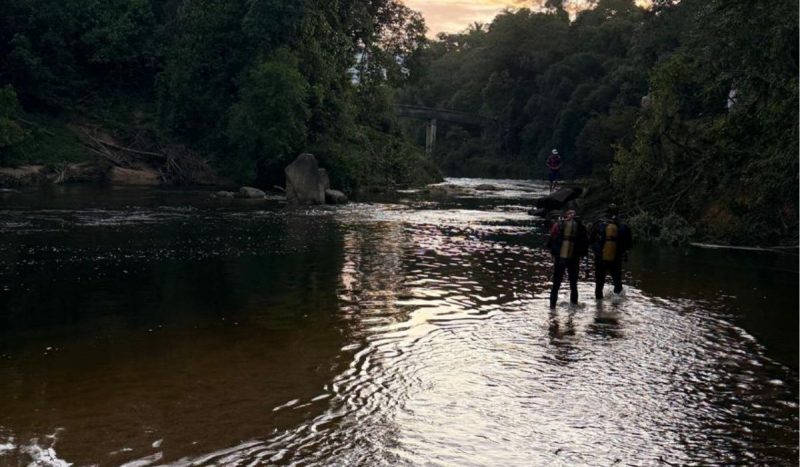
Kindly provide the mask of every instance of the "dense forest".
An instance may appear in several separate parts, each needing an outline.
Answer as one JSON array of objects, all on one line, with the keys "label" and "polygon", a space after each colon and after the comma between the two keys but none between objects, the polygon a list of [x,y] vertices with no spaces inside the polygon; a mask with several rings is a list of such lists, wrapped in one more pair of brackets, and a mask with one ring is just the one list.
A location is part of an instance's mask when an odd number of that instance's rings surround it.
[{"label": "dense forest", "polygon": [[261,0],[24,0],[0,3],[0,165],[81,160],[88,154],[72,130],[77,126],[100,126],[119,140],[145,150],[176,143],[212,161],[227,177],[267,186],[280,181],[285,164],[302,151],[313,152],[330,171],[335,183],[348,190],[360,185],[420,183],[437,179],[438,171],[402,133],[391,112],[390,91],[408,77],[399,64],[425,41],[422,17],[396,0]]},{"label": "dense forest", "polygon": [[[775,244],[782,240],[797,244],[798,136],[798,14],[796,1],[754,2],[742,0],[660,0],[645,9],[628,0],[600,0],[571,19],[563,2],[550,0],[542,11],[523,9],[502,13],[490,24],[475,24],[461,34],[442,34],[415,58],[418,72],[398,95],[402,102],[476,113],[497,123],[478,136],[454,125],[440,124],[435,160],[447,175],[545,177],[545,158],[553,147],[561,151],[567,178],[592,178],[596,186],[625,207],[641,234],[670,241],[684,239],[690,235],[749,243]],[[409,125],[411,133],[422,139],[420,125]]]},{"label": "dense forest", "polygon": [[[796,243],[798,227],[798,10],[794,1],[756,2],[741,0],[653,0],[646,9],[629,0],[597,0],[571,17],[576,2],[548,0],[534,9],[507,10],[488,24],[474,24],[461,33],[427,39],[423,18],[397,0],[23,0],[0,3],[0,166],[78,161],[93,157],[76,129],[99,128],[118,142],[145,152],[176,147],[172,154],[192,154],[207,160],[230,180],[268,186],[281,182],[282,168],[300,152],[313,152],[331,173],[334,183],[349,192],[363,187],[411,185],[435,181],[440,174],[491,177],[544,177],[544,157],[555,147],[562,153],[566,178],[583,178],[604,198],[621,203],[640,234],[670,241],[702,236],[744,243]],[[422,153],[423,128],[420,122],[398,120],[391,106],[396,103],[451,109],[481,116],[492,123],[480,133],[442,122],[433,161]]]}]

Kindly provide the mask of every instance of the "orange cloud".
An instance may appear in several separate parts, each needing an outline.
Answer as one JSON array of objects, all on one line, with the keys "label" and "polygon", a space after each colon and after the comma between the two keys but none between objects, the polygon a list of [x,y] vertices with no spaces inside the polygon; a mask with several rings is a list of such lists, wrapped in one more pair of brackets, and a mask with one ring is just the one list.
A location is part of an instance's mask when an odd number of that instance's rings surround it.
[{"label": "orange cloud", "polygon": [[500,12],[506,8],[518,8],[534,2],[507,0],[404,0],[408,7],[421,12],[429,29],[429,36],[433,37],[440,32],[459,32],[467,28],[467,26],[475,22],[489,23]]},{"label": "orange cloud", "polygon": [[[433,37],[440,32],[454,33],[463,31],[473,22],[490,23],[498,13],[508,8],[519,8],[526,7],[534,10],[542,8],[547,0],[403,0],[408,7],[421,12],[429,29],[428,36]],[[586,0],[567,0],[564,7],[573,15],[579,11],[588,7],[590,2]],[[635,0],[639,6],[649,6],[652,0]]]}]

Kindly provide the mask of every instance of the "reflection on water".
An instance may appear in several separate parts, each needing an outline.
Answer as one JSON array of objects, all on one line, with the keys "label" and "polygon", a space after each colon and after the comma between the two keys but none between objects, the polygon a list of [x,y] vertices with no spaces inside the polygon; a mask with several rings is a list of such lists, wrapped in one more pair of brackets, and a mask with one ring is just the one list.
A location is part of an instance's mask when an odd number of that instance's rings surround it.
[{"label": "reflection on water", "polygon": [[[488,194],[468,190],[485,181],[456,180],[469,191],[461,199],[432,202],[406,192],[401,202],[289,211],[278,203],[198,202],[199,195],[183,192],[115,193],[88,203],[81,193],[42,202],[42,195],[22,195],[0,208],[0,223],[8,239],[0,247],[0,464],[77,465],[253,465],[273,464],[431,465],[500,465],[797,464],[797,402],[797,274],[795,261],[704,252],[657,255],[666,249],[641,249],[634,253],[625,297],[596,302],[591,284],[580,284],[581,304],[547,309],[550,262],[541,246],[541,226],[525,214],[529,200],[544,188],[532,183],[491,181],[502,189]],[[757,297],[740,285],[759,288]]]}]

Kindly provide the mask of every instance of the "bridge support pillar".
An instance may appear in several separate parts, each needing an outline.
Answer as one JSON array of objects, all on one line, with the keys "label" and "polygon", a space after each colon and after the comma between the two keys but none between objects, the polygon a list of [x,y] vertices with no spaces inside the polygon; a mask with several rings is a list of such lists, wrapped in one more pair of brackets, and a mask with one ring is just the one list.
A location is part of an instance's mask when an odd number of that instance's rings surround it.
[{"label": "bridge support pillar", "polygon": [[435,144],[436,140],[437,120],[432,118],[428,123],[426,127],[426,154],[431,155],[434,149]]}]

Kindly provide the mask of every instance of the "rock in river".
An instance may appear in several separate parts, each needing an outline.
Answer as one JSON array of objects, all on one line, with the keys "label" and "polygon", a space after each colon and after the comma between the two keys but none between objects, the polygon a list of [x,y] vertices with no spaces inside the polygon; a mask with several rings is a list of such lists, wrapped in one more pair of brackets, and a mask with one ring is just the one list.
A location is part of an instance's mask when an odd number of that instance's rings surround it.
[{"label": "rock in river", "polygon": [[325,192],[325,199],[328,204],[342,204],[347,203],[348,199],[346,195],[340,191],[331,189],[327,189]]},{"label": "rock in river", "polygon": [[286,182],[286,195],[288,203],[299,204],[323,204],[325,201],[325,193],[323,185],[323,181],[320,173],[317,160],[312,154],[304,153],[297,157],[297,159],[285,168]]},{"label": "rock in river", "polygon": [[242,198],[255,199],[262,199],[266,197],[266,193],[258,188],[244,186],[239,189],[238,197]]},{"label": "rock in river", "polygon": [[211,194],[211,197],[214,198],[227,199],[231,199],[235,197],[236,193],[229,191],[218,191],[216,192]]},{"label": "rock in river", "polygon": [[536,200],[536,207],[548,211],[556,209],[560,209],[565,206],[568,202],[578,198],[582,193],[584,189],[575,187],[577,188],[562,188],[552,193],[545,197]]}]

